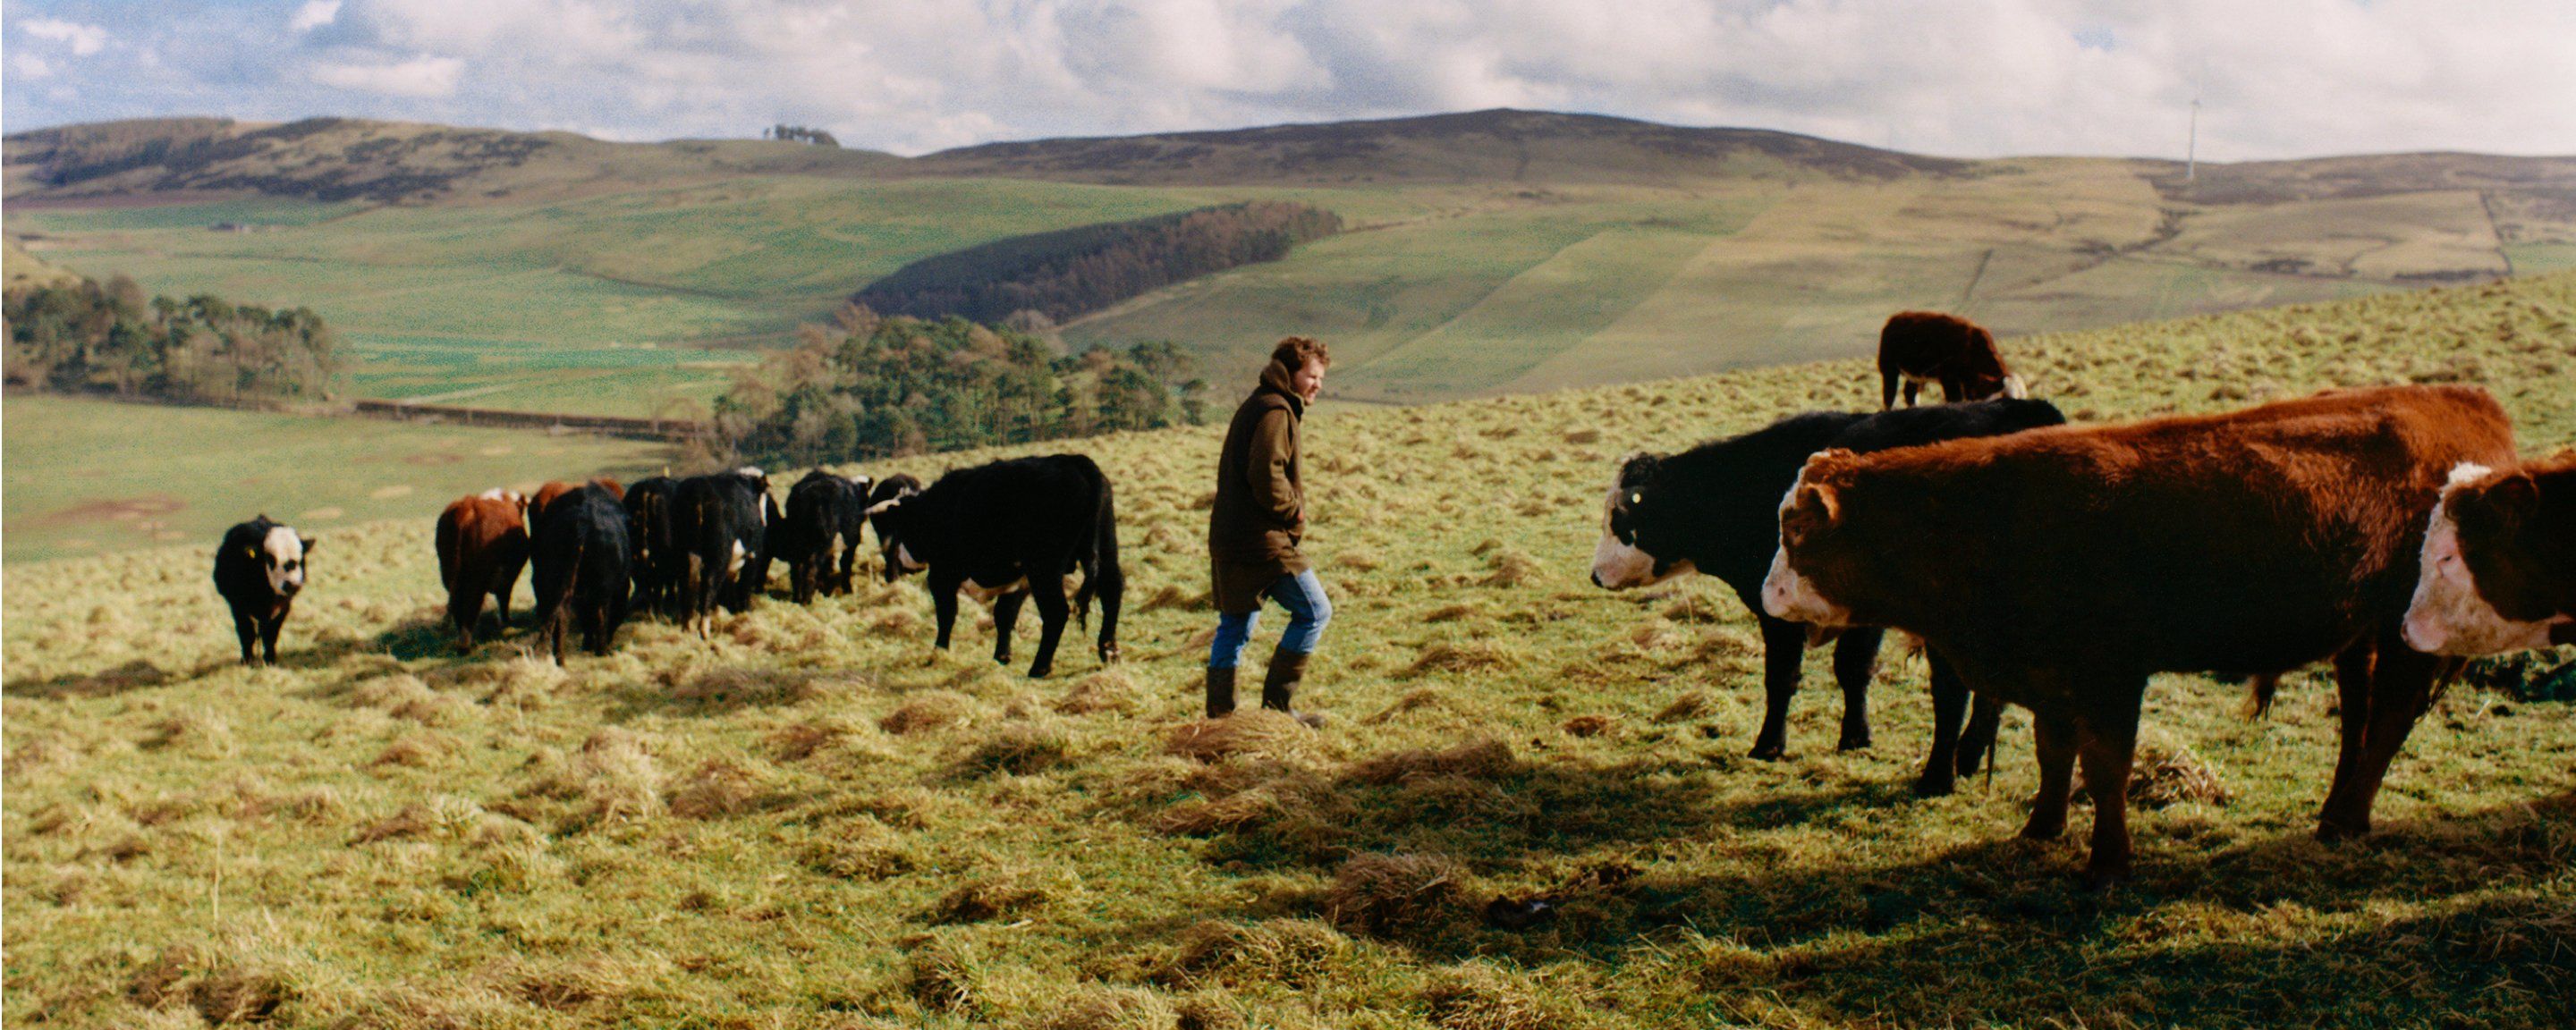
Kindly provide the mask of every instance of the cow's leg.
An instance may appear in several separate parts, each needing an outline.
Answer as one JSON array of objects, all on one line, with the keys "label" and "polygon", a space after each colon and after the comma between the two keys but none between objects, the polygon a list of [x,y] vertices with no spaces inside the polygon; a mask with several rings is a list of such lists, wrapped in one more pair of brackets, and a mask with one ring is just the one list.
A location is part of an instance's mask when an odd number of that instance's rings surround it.
[{"label": "cow's leg", "polygon": [[2077,751],[2077,729],[2063,712],[2034,712],[2034,740],[2040,779],[2030,815],[2020,836],[2031,839],[2056,839],[2065,829],[2071,789],[2072,773]]},{"label": "cow's leg", "polygon": [[1937,653],[1927,650],[1930,689],[1935,719],[1930,755],[1913,791],[1917,796],[1932,797],[1950,795],[1955,789],[1962,720],[1970,699],[1970,691],[1963,679]]},{"label": "cow's leg", "polygon": [[1071,606],[1064,592],[1063,579],[1060,575],[1030,576],[1030,588],[1041,620],[1042,632],[1038,650],[1029,672],[1031,678],[1043,678],[1051,672],[1052,662],[1064,631],[1071,618]]},{"label": "cow's leg", "polygon": [[478,627],[484,592],[471,584],[467,576],[459,575],[457,584],[450,590],[447,608],[450,621],[458,635],[457,650],[460,655],[472,651],[475,632]]},{"label": "cow's leg", "polygon": [[791,599],[794,603],[805,605],[811,603],[813,590],[813,575],[810,557],[800,557],[790,563]]},{"label": "cow's leg", "polygon": [[933,568],[926,577],[926,584],[933,598],[936,625],[935,648],[942,650],[948,649],[958,609],[957,592],[962,583],[962,577]]},{"label": "cow's leg", "polygon": [[1758,617],[1765,649],[1765,713],[1750,755],[1760,760],[1777,760],[1785,755],[1785,724],[1789,706],[1798,686],[1805,643],[1806,626],[1763,614]]},{"label": "cow's leg", "polygon": [[234,612],[235,626],[241,653],[241,662],[245,665],[257,665],[256,643],[259,637],[259,623],[255,616],[246,611],[238,610]]},{"label": "cow's leg", "polygon": [[1012,659],[1012,647],[1017,618],[1028,596],[1026,592],[1012,591],[1001,594],[994,599],[993,610],[996,636],[994,653],[997,664],[1008,665]]},{"label": "cow's leg", "polygon": [[1900,375],[1893,370],[1882,370],[1882,411],[1891,410],[1898,392]]},{"label": "cow's leg", "polygon": [[1868,691],[1875,670],[1884,630],[1876,628],[1854,628],[1846,631],[1837,643],[1833,658],[1834,675],[1843,693],[1844,705],[1841,728],[1837,746],[1838,750],[1860,750],[1870,748],[1872,737],[1868,715]]},{"label": "cow's leg", "polygon": [[2389,768],[2418,719],[2428,710],[2437,683],[2454,660],[2420,653],[2405,646],[2395,630],[2381,633],[2377,642],[2377,658],[2369,686],[2369,718],[2351,781],[2339,781],[2321,815],[2318,836],[2327,840],[2365,835],[2370,831],[2372,806]]},{"label": "cow's leg", "polygon": [[2354,809],[2346,799],[2358,780],[2362,753],[2369,734],[2373,703],[2372,678],[2378,656],[2376,642],[2367,635],[2336,654],[2334,661],[2338,691],[2339,739],[2338,757],[2330,788],[2322,810],[2318,834],[2323,839],[2360,834],[2361,828],[2340,826],[2335,817]]},{"label": "cow's leg", "polygon": [[2086,887],[2097,890],[2132,876],[2131,840],[2125,821],[2126,789],[2132,770],[2136,732],[2145,681],[2140,680],[2134,687],[2104,695],[2116,699],[2079,722],[2079,753],[2095,812],[2089,862],[2084,877]]},{"label": "cow's leg", "polygon": [[282,610],[270,615],[262,616],[258,622],[264,661],[273,666],[278,661],[276,642],[288,613]]},{"label": "cow's leg", "polygon": [[1903,397],[1907,406],[1911,408],[1916,406],[1921,383],[1913,379],[1907,377],[1902,388]]},{"label": "cow's leg", "polygon": [[1969,719],[1960,737],[1957,755],[1957,770],[1960,776],[1972,775],[1994,755],[2000,720],[2006,702],[1989,693],[1975,693],[1973,697]]}]

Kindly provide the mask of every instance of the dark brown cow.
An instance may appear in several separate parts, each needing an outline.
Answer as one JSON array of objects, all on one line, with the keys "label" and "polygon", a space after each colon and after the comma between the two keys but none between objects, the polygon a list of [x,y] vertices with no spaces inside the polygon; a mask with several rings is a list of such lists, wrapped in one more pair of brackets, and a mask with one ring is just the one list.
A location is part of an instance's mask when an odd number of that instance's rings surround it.
[{"label": "dark brown cow", "polygon": [[1920,387],[1927,382],[1938,382],[1948,403],[1982,400],[2001,395],[2019,399],[2027,395],[2020,379],[2007,372],[1990,331],[1966,319],[1938,312],[1906,311],[1893,315],[1883,327],[1877,364],[1882,376],[1882,410],[1893,408],[1901,379],[1903,396],[1909,408],[1915,405]]},{"label": "dark brown cow", "polygon": [[2379,784],[2449,662],[2405,648],[2398,631],[2416,575],[2426,516],[2454,464],[2509,461],[2515,452],[2508,417],[2482,389],[2442,386],[2334,392],[2223,415],[2177,417],[2110,427],[2064,427],[1860,455],[1830,450],[1811,458],[1780,508],[1782,547],[1763,589],[1766,611],[1811,625],[1889,625],[1917,633],[1978,692],[2032,709],[2041,783],[2023,836],[2052,839],[2065,827],[2073,765],[2080,756],[2096,812],[2087,880],[2097,885],[2127,876],[2132,864],[2124,798],[2147,677],[2160,670],[2275,674],[2332,656],[2340,681],[2341,752],[2317,833],[2326,840],[2366,833]]},{"label": "dark brown cow", "polygon": [[510,597],[528,559],[529,543],[526,521],[527,500],[515,492],[497,489],[453,501],[441,514],[436,524],[436,548],[442,581],[448,592],[447,612],[457,631],[459,653],[471,651],[485,596],[494,598],[500,629],[507,629]]},{"label": "dark brown cow", "polygon": [[2420,579],[2405,621],[2406,640],[2419,650],[2448,655],[2480,655],[2576,642],[2576,449],[2540,461],[2499,471],[2468,463],[2455,468],[2430,519],[2422,555]]}]

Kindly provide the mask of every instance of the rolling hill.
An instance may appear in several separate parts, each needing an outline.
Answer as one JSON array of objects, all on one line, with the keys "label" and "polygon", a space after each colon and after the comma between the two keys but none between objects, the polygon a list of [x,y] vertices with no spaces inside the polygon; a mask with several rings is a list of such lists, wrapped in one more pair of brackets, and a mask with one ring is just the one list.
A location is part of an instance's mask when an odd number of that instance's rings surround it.
[{"label": "rolling hill", "polygon": [[703,407],[754,354],[907,262],[1016,237],[1249,200],[1286,200],[1334,210],[1352,231],[1296,249],[1285,259],[1169,286],[1065,326],[1072,345],[1177,340],[1219,381],[1246,370],[1279,335],[1320,334],[1342,355],[1336,378],[1358,398],[1410,402],[1628,381],[1866,352],[1884,315],[1905,306],[1960,310],[2012,336],[2576,267],[2576,159],[2428,153],[2204,166],[2188,183],[2175,162],[2058,157],[1960,162],[1758,130],[1683,128],[1595,116],[1499,110],[1416,118],[975,146],[912,158],[761,141],[604,142],[569,136],[329,119],[270,125],[182,119],[36,130],[7,138],[8,231],[33,254],[92,275],[124,270],[158,293],[206,292],[317,308],[351,340],[361,394],[449,397],[497,407],[650,415]]}]

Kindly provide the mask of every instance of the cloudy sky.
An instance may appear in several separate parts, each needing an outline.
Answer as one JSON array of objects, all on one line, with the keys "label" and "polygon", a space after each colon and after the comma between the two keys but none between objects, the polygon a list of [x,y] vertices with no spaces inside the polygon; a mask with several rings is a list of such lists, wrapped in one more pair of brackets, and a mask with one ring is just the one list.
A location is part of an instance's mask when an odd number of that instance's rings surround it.
[{"label": "cloudy sky", "polygon": [[606,138],[746,137],[777,121],[825,127],[847,144],[910,153],[993,140],[1214,128],[1511,107],[1606,113],[1677,124],[1765,127],[1955,157],[2051,153],[2180,156],[2191,100],[2202,98],[2201,156],[2215,161],[2428,149],[2576,155],[2576,0],[1170,0],[9,0],[0,7],[0,115],[7,131],[143,115],[210,114],[265,121],[332,114],[528,129],[568,129]]}]

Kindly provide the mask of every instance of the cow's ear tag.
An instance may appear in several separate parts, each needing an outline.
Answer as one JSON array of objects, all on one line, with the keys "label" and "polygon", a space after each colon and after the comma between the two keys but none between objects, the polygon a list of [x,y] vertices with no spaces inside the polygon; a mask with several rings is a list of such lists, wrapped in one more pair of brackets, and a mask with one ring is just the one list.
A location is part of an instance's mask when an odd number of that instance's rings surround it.
[{"label": "cow's ear tag", "polygon": [[246,545],[243,549],[243,553],[248,557],[256,559],[259,555],[258,547]]}]

